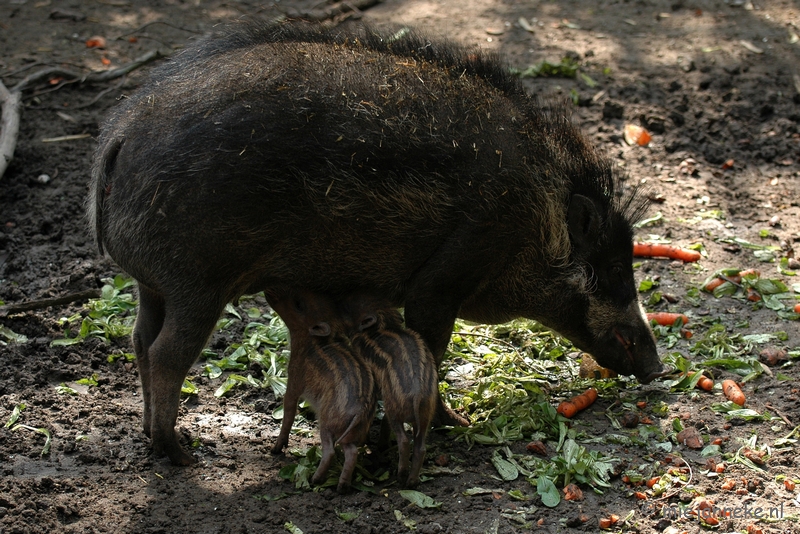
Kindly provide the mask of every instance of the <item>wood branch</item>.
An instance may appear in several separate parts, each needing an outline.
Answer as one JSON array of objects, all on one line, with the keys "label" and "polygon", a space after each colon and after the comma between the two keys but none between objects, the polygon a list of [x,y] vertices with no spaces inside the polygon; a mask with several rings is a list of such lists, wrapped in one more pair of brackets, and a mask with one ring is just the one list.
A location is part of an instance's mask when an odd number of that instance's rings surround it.
[{"label": "wood branch", "polygon": [[46,68],[31,74],[25,78],[12,88],[11,92],[21,92],[44,79],[54,76],[60,76],[79,83],[95,83],[106,82],[122,76],[149,62],[159,58],[165,57],[158,49],[147,52],[130,63],[117,68],[103,71],[94,71],[84,74],[60,67],[52,67]]},{"label": "wood branch", "polygon": [[101,294],[101,289],[92,289],[69,294],[59,297],[36,300],[2,306],[0,306],[0,317],[5,317],[11,314],[47,308],[53,306],[60,306],[74,302],[94,298],[99,298]]},{"label": "wood branch", "polygon": [[30,74],[17,84],[10,91],[0,80],[0,103],[2,111],[2,119],[0,119],[0,179],[13,158],[18,136],[22,101],[21,96],[22,92],[37,83],[52,76],[62,76],[78,83],[97,83],[106,82],[124,76],[145,64],[165,56],[157,49],[144,54],[132,62],[117,68],[104,71],[95,71],[83,74],[59,67],[49,67]]},{"label": "wood branch", "polygon": [[303,17],[313,21],[322,21],[330,19],[334,19],[344,14],[355,15],[361,15],[361,11],[378,4],[380,0],[345,0],[319,10],[317,6],[303,13]]},{"label": "wood branch", "polygon": [[2,113],[2,119],[0,119],[0,177],[2,177],[7,167],[13,158],[17,140],[20,120],[21,96],[20,92],[9,91],[4,84],[0,80],[0,98]]}]

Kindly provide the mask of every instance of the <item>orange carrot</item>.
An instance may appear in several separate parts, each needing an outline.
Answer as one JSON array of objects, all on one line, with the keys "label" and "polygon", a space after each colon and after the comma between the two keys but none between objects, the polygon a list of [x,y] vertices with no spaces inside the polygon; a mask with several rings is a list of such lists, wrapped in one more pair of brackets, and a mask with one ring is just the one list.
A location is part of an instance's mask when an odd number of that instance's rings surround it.
[{"label": "orange carrot", "polygon": [[598,394],[596,388],[589,388],[583,393],[570,399],[571,400],[561,402],[557,408],[557,412],[567,418],[572,418],[579,412],[587,408],[596,401]]},{"label": "orange carrot", "polygon": [[642,492],[637,492],[639,491],[635,492],[634,491],[634,495],[637,499],[642,500],[647,500],[648,498],[646,494]]},{"label": "orange carrot", "polygon": [[704,286],[703,289],[708,292],[712,292],[718,287],[727,281],[718,277],[713,279]]},{"label": "orange carrot", "polygon": [[752,288],[748,288],[747,293],[747,299],[748,301],[757,302],[763,299],[761,296],[757,291]]},{"label": "orange carrot", "polygon": [[583,494],[581,489],[577,485],[573,483],[566,486],[563,490],[565,495],[564,499],[568,501],[572,500],[577,501],[583,500]]},{"label": "orange carrot", "polygon": [[[711,391],[714,385],[714,381],[706,376],[701,376],[696,385],[697,387],[706,391]],[[692,372],[687,374],[690,378],[695,374]]]},{"label": "orange carrot", "polygon": [[756,269],[747,269],[739,272],[738,276],[741,281],[741,278],[746,276],[755,275],[756,278],[761,276],[760,275],[760,271]]},{"label": "orange carrot", "polygon": [[800,313],[800,303],[799,303],[795,305],[793,309],[795,313]]},{"label": "orange carrot", "polygon": [[610,518],[600,518],[599,521],[599,527],[602,529],[608,529],[612,526],[612,522]]},{"label": "orange carrot", "polygon": [[685,262],[694,262],[699,260],[701,256],[699,252],[692,250],[685,249],[671,245],[656,243],[634,243],[634,248],[633,252],[634,256],[643,257],[664,257],[672,259],[681,260]]},{"label": "orange carrot", "polygon": [[723,393],[729,400],[738,405],[741,406],[745,405],[746,398],[744,394],[736,382],[732,380],[725,380],[722,384]]},{"label": "orange carrot", "polygon": [[662,312],[646,313],[648,321],[654,321],[658,324],[664,326],[673,326],[677,320],[680,319],[683,325],[687,324],[689,320],[687,316],[679,313]]},{"label": "orange carrot", "polygon": [[660,477],[653,477],[646,482],[646,486],[649,488],[651,488],[660,481]]}]

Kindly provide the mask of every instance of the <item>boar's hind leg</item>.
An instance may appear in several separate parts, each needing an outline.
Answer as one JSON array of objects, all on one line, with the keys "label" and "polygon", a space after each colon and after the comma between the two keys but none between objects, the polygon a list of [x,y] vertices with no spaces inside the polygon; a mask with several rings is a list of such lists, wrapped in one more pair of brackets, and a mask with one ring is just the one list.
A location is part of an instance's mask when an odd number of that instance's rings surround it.
[{"label": "boar's hind leg", "polygon": [[287,388],[283,400],[283,418],[279,435],[271,450],[272,455],[280,454],[288,444],[290,432],[298,410],[298,403],[304,389],[304,379],[302,366],[293,366],[292,363],[297,363],[304,355],[295,353],[294,357],[290,357]]},{"label": "boar's hind leg", "polygon": [[195,462],[194,458],[181,448],[174,429],[177,417],[181,389],[185,376],[205,345],[225,304],[197,300],[188,305],[176,306],[166,303],[163,326],[148,350],[151,416],[150,431],[155,456],[167,455],[174,465],[188,465]]},{"label": "boar's hind leg", "polygon": [[149,353],[150,347],[161,331],[164,320],[164,302],[162,297],[156,292],[139,283],[139,307],[133,334],[133,342],[139,374],[142,384],[143,412],[143,431],[149,438],[151,434],[151,423],[152,413],[151,398],[150,365]]},{"label": "boar's hind leg", "polygon": [[337,491],[340,494],[344,494],[348,492],[351,486],[351,483],[354,470],[356,466],[358,455],[358,446],[352,442],[342,443],[345,459],[342,471],[338,482]]},{"label": "boar's hind leg", "polygon": [[409,473],[410,442],[404,428],[403,422],[392,418],[390,422],[391,427],[396,436],[398,447],[398,481],[401,485],[405,485],[407,481]]},{"label": "boar's hind leg", "polygon": [[327,427],[327,423],[320,418],[319,423],[322,452],[320,464],[312,477],[312,483],[318,485],[322,483],[326,480],[326,476],[335,454],[335,445],[333,436],[331,432]]}]

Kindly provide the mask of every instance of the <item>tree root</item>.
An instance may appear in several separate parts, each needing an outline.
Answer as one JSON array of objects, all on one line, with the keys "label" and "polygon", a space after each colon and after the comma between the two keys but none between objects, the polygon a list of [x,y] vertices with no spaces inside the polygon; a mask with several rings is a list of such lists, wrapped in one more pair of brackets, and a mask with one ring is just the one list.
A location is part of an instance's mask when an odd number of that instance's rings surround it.
[{"label": "tree root", "polygon": [[104,71],[95,71],[85,74],[59,67],[50,67],[42,69],[27,76],[9,90],[0,80],[0,103],[2,111],[2,119],[0,119],[0,179],[13,158],[18,136],[21,110],[22,106],[22,92],[43,80],[55,76],[59,76],[69,79],[69,83],[103,83],[123,76],[154,60],[165,56],[158,50],[151,50],[128,64],[117,68]]},{"label": "tree root", "polygon": [[99,298],[101,294],[100,289],[91,289],[56,297],[24,302],[15,304],[0,306],[0,318],[5,317],[11,314],[47,308],[53,306],[59,306],[72,303],[76,301],[87,300],[91,298]]}]

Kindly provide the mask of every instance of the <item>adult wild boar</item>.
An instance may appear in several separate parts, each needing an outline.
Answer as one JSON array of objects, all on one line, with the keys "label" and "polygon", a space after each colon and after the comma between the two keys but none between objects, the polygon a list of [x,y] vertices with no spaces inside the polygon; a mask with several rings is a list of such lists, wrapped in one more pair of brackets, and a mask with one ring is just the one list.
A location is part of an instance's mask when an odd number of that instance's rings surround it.
[{"label": "adult wild boar", "polygon": [[539,320],[594,356],[600,364],[647,382],[662,372],[651,331],[641,312],[632,273],[632,221],[642,203],[633,196],[621,197],[611,163],[592,148],[560,109],[540,107],[493,54],[433,41],[408,31],[383,36],[373,31],[324,30],[299,24],[268,25],[249,22],[235,24],[194,44],[154,71],[151,80],[117,107],[103,127],[93,167],[88,208],[98,245],[139,282],[140,308],[133,336],[144,393],[144,431],[151,437],[156,454],[166,453],[175,464],[191,463],[174,434],[181,382],[209,337],[225,304],[241,295],[280,285],[326,292],[337,298],[361,291],[405,306],[406,325],[422,336],[440,365],[456,317],[493,324],[521,316]]}]

